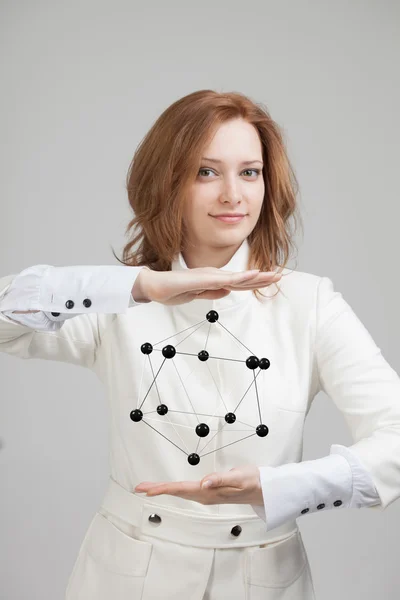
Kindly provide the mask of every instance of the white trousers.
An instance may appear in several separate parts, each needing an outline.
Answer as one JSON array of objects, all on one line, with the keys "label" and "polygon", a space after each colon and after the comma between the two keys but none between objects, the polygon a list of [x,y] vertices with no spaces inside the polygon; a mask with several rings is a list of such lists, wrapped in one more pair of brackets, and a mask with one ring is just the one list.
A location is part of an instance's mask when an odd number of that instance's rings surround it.
[{"label": "white trousers", "polygon": [[229,517],[190,514],[147,503],[146,498],[128,492],[111,479],[101,506],[92,519],[80,549],[67,586],[66,600],[156,600],[160,599],[181,600],[228,600],[316,600],[309,563],[297,523],[288,523],[270,532],[265,532],[265,523],[256,516],[233,520]]}]

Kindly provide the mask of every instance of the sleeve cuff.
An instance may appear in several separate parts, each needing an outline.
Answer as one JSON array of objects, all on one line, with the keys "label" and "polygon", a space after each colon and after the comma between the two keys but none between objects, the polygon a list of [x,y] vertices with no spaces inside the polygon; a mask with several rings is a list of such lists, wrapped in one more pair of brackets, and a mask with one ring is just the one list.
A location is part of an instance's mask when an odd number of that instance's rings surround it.
[{"label": "sleeve cuff", "polygon": [[131,292],[137,276],[143,267],[115,266],[74,266],[56,267],[49,265],[35,265],[24,270],[15,277],[4,296],[0,301],[0,311],[12,310],[39,310],[44,312],[49,319],[53,321],[51,313],[62,313],[56,316],[55,320],[66,320],[61,314],[75,315],[83,313],[95,312],[106,313],[123,313],[131,306],[142,304],[133,300]]},{"label": "sleeve cuff", "polygon": [[275,467],[265,466],[259,467],[264,506],[252,506],[253,510],[266,522],[268,531],[274,529],[289,520],[294,520],[300,516],[333,508],[341,508],[349,506],[352,496],[352,472],[348,462],[342,455],[334,454],[319,459],[297,463],[290,463]]},{"label": "sleeve cuff", "polygon": [[345,457],[351,467],[353,479],[353,492],[351,500],[349,504],[349,508],[359,508],[369,506],[381,505],[381,500],[371,476],[354,452],[348,447],[340,445],[332,445],[331,450],[331,454],[336,454]]},{"label": "sleeve cuff", "polygon": [[[15,314],[11,311],[2,311],[1,313],[5,318],[36,331],[58,331],[62,326],[64,320],[59,320],[62,322],[53,322],[48,318],[44,312],[33,313]],[[70,316],[76,316],[75,314]]]}]

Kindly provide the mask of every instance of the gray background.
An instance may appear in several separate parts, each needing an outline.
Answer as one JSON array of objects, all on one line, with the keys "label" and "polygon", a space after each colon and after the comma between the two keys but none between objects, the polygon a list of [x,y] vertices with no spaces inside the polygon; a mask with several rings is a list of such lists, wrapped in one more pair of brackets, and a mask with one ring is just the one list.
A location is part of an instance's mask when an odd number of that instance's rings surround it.
[{"label": "gray background", "polygon": [[[397,258],[399,209],[398,176],[399,148],[399,2],[391,1],[317,1],[187,2],[11,1],[1,1],[1,169],[0,274],[8,275],[34,264],[116,264],[109,245],[119,252],[126,241],[124,231],[130,217],[125,190],[125,174],[137,144],[161,112],[176,99],[195,90],[240,91],[266,104],[274,119],[284,128],[289,154],[300,182],[304,235],[300,237],[297,269],[330,277],[374,337],[388,362],[400,373]],[[0,453],[0,598],[10,600],[60,600],[89,521],[105,490],[108,474],[108,416],[103,389],[89,371],[65,364],[35,360],[23,362],[1,354]],[[306,515],[298,520],[309,556],[318,600],[398,598],[400,589],[398,528],[400,523],[400,501],[381,512],[364,509]],[[331,443],[352,444],[342,417],[328,397],[321,393],[315,400],[306,425],[304,460],[327,455]]]}]

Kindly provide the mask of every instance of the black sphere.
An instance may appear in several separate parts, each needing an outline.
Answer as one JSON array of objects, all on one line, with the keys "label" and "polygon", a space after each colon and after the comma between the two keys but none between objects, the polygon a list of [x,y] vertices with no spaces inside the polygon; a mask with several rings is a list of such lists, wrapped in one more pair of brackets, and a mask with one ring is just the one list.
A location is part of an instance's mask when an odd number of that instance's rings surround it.
[{"label": "black sphere", "polygon": [[261,358],[259,362],[259,368],[265,370],[269,368],[270,367],[270,363],[269,359],[265,358]]},{"label": "black sphere", "polygon": [[210,430],[208,425],[204,423],[201,423],[197,425],[195,430],[197,435],[200,437],[206,437],[209,433]]},{"label": "black sphere", "polygon": [[176,353],[176,350],[174,346],[170,345],[166,345],[162,350],[162,353],[164,357],[169,359],[174,357]]},{"label": "black sphere", "polygon": [[236,417],[234,413],[230,412],[225,415],[225,421],[230,424],[234,423],[236,421]]},{"label": "black sphere", "polygon": [[197,465],[200,461],[200,458],[198,454],[194,453],[193,453],[188,456],[188,460],[189,464],[193,466]]},{"label": "black sphere", "polygon": [[198,356],[199,360],[203,362],[208,360],[209,357],[209,353],[205,350],[201,350],[198,354]]},{"label": "black sphere", "polygon": [[132,410],[130,414],[130,418],[135,422],[138,422],[142,420],[143,416],[143,414],[141,410],[139,409],[134,409],[136,410]]},{"label": "black sphere", "polygon": [[147,343],[142,344],[141,348],[141,352],[144,354],[149,354],[153,351],[153,347],[150,343],[146,342]]},{"label": "black sphere", "polygon": [[159,415],[163,415],[167,414],[168,410],[168,407],[164,404],[159,404],[161,405],[157,406],[157,412]]},{"label": "black sphere", "polygon": [[257,426],[256,430],[256,434],[260,437],[264,437],[268,435],[269,430],[267,426],[263,424],[261,424]]},{"label": "black sphere", "polygon": [[210,323],[216,322],[219,318],[219,317],[218,313],[214,310],[211,310],[207,313],[206,318]]},{"label": "black sphere", "polygon": [[246,361],[246,366],[250,369],[254,370],[255,369],[259,366],[259,359],[255,356],[249,356]]}]

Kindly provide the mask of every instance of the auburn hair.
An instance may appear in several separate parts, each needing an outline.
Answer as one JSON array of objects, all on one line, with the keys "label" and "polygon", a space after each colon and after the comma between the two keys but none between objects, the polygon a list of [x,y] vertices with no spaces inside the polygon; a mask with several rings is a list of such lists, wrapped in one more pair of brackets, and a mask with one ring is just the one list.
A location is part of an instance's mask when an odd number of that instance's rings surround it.
[{"label": "auburn hair", "polygon": [[[265,194],[259,218],[254,228],[247,238],[250,248],[248,268],[258,268],[262,271],[283,270],[290,258],[290,253],[295,247],[293,235],[301,218],[297,212],[296,195],[298,191],[298,182],[288,158],[281,128],[271,117],[265,105],[256,102],[239,92],[220,93],[213,90],[199,90],[182,97],[169,106],[158,118],[137,147],[128,169],[126,184],[129,203],[135,215],[125,229],[130,239],[123,249],[122,261],[113,253],[119,262],[128,266],[147,266],[153,270],[163,271],[171,270],[171,263],[184,246],[186,237],[183,215],[183,211],[188,189],[197,176],[203,149],[210,141],[219,125],[229,120],[240,118],[245,120],[257,129],[262,147]],[[254,295],[261,294],[260,290],[253,290]],[[290,217],[295,225],[292,231]]]}]

